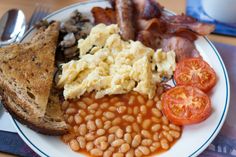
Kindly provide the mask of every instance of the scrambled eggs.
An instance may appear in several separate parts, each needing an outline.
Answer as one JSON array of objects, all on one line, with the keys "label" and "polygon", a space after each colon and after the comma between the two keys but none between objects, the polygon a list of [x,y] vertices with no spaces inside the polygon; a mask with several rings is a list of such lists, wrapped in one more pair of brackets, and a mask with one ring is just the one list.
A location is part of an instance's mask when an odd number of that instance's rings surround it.
[{"label": "scrambled eggs", "polygon": [[78,42],[78,47],[80,51],[80,60],[74,60],[62,65],[62,74],[57,85],[64,88],[64,92],[63,92],[65,99],[69,99],[78,98],[86,92],[96,91],[96,98],[100,98],[105,95],[120,94],[126,93],[133,90],[145,95],[148,95],[149,98],[153,98],[156,90],[156,83],[161,83],[162,77],[166,77],[170,78],[173,74],[176,65],[175,58],[175,53],[172,51],[168,52],[164,52],[160,49],[154,52],[154,50],[145,46],[140,41],[123,41],[119,33],[119,29],[117,25],[111,25],[107,26],[103,24],[100,24],[93,27],[89,35],[86,39],[80,39]]}]

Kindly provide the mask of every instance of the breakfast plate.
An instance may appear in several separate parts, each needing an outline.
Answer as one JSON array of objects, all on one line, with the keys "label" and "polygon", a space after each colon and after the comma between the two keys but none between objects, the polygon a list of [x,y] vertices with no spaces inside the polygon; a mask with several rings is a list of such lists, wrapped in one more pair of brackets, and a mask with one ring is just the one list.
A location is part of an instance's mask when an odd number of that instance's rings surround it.
[{"label": "breakfast plate", "polygon": [[[230,87],[227,72],[223,62],[218,52],[211,42],[205,37],[199,37],[195,42],[196,46],[204,60],[208,62],[215,71],[217,75],[217,84],[209,94],[212,102],[213,111],[209,118],[203,122],[198,124],[183,127],[183,132],[181,137],[170,150],[157,155],[162,157],[179,156],[183,157],[192,156],[196,156],[200,154],[213,140],[216,136],[220,130],[223,124],[226,117],[229,104],[230,91]],[[18,133],[25,142],[37,153],[41,156],[47,156],[58,157],[63,156],[74,157],[83,156],[85,155],[74,152],[61,141],[60,137],[56,137],[46,136],[35,132],[23,125],[18,122],[14,119],[11,119]],[[49,15],[45,19],[50,21],[53,20],[61,21],[65,20],[69,17],[70,13],[77,9],[83,14],[89,18],[92,19],[90,11],[94,6],[98,6],[103,7],[109,6],[108,2],[104,0],[94,0],[96,1],[85,2],[72,5],[57,11]],[[31,38],[35,33],[37,29],[31,28],[25,35],[22,40],[22,42],[25,42],[31,39]],[[165,11],[166,14],[174,14],[166,10]]]}]

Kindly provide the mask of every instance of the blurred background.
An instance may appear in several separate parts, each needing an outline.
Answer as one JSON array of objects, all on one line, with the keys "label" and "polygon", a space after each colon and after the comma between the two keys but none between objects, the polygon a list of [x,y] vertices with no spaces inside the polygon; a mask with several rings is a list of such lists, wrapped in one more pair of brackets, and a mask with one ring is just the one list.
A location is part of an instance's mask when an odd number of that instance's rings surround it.
[{"label": "blurred background", "polygon": [[[25,13],[27,21],[30,19],[36,7],[36,6],[40,5],[52,12],[59,9],[72,4],[84,1],[87,1],[85,0],[0,0],[0,17],[8,10],[12,8],[16,8],[20,9]],[[186,0],[177,0],[179,1],[173,0],[158,0],[159,4],[160,3],[168,9],[173,11],[179,14],[181,13],[185,13],[186,7]],[[226,43],[227,44],[236,45],[236,39],[233,37],[218,35],[209,35],[210,40],[218,42]],[[196,0],[199,2],[201,1]]]}]

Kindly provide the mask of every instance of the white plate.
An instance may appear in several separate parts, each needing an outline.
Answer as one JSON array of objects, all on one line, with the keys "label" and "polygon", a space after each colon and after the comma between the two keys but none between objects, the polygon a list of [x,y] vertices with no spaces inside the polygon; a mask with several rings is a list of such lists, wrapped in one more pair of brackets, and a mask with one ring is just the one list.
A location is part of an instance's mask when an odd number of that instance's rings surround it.
[{"label": "white plate", "polygon": [[[213,106],[213,112],[209,118],[203,122],[199,124],[184,127],[182,136],[171,149],[164,153],[157,155],[161,157],[166,157],[181,156],[179,157],[195,156],[199,155],[212,141],[216,136],[220,130],[225,119],[227,112],[229,104],[230,90],[228,76],[223,62],[219,54],[216,49],[213,45],[207,38],[203,37],[199,37],[195,44],[197,48],[200,52],[204,59],[213,67],[217,74],[218,80],[216,85],[210,94]],[[51,137],[39,134],[29,129],[25,126],[12,119],[12,121],[15,126],[18,133],[25,142],[37,153],[41,156],[62,157],[76,157],[83,156],[82,154],[76,153],[70,150],[70,148],[66,145],[57,137]],[[76,9],[91,18],[90,9],[95,6],[99,6],[104,7],[109,6],[108,2],[101,0],[97,0],[83,3],[79,3],[62,9],[53,13],[46,17],[46,19],[51,20],[57,20],[61,21],[69,18],[69,14]],[[31,28],[26,34],[23,41],[29,40],[35,32],[35,30]]]}]

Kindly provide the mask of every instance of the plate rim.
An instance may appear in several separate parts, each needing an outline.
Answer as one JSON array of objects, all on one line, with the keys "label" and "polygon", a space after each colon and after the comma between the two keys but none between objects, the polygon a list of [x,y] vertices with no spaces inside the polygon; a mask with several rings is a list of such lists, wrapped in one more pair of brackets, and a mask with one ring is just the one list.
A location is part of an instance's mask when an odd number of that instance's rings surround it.
[{"label": "plate rim", "polygon": [[[203,38],[210,46],[216,55],[221,65],[223,72],[225,80],[226,88],[226,98],[224,106],[224,109],[220,119],[217,125],[212,134],[208,138],[199,148],[189,155],[187,156],[189,157],[196,156],[203,152],[215,138],[218,134],[222,127],[226,118],[229,106],[230,100],[230,82],[228,77],[228,73],[224,63],[218,51],[211,41],[205,36],[203,36]],[[29,147],[34,150],[37,154],[49,157],[44,151],[40,149],[30,141],[21,129],[19,125],[17,123],[19,122],[12,117],[11,116],[11,120],[17,132],[24,141],[25,142],[26,142]],[[107,1],[108,0],[90,0],[92,1],[79,2],[62,8],[50,14],[43,19],[47,19],[65,10],[81,5],[85,5],[89,3],[95,3]],[[36,28],[32,27],[26,32],[20,41],[21,42]],[[176,14],[175,13],[166,9],[164,10],[172,14]]]}]

